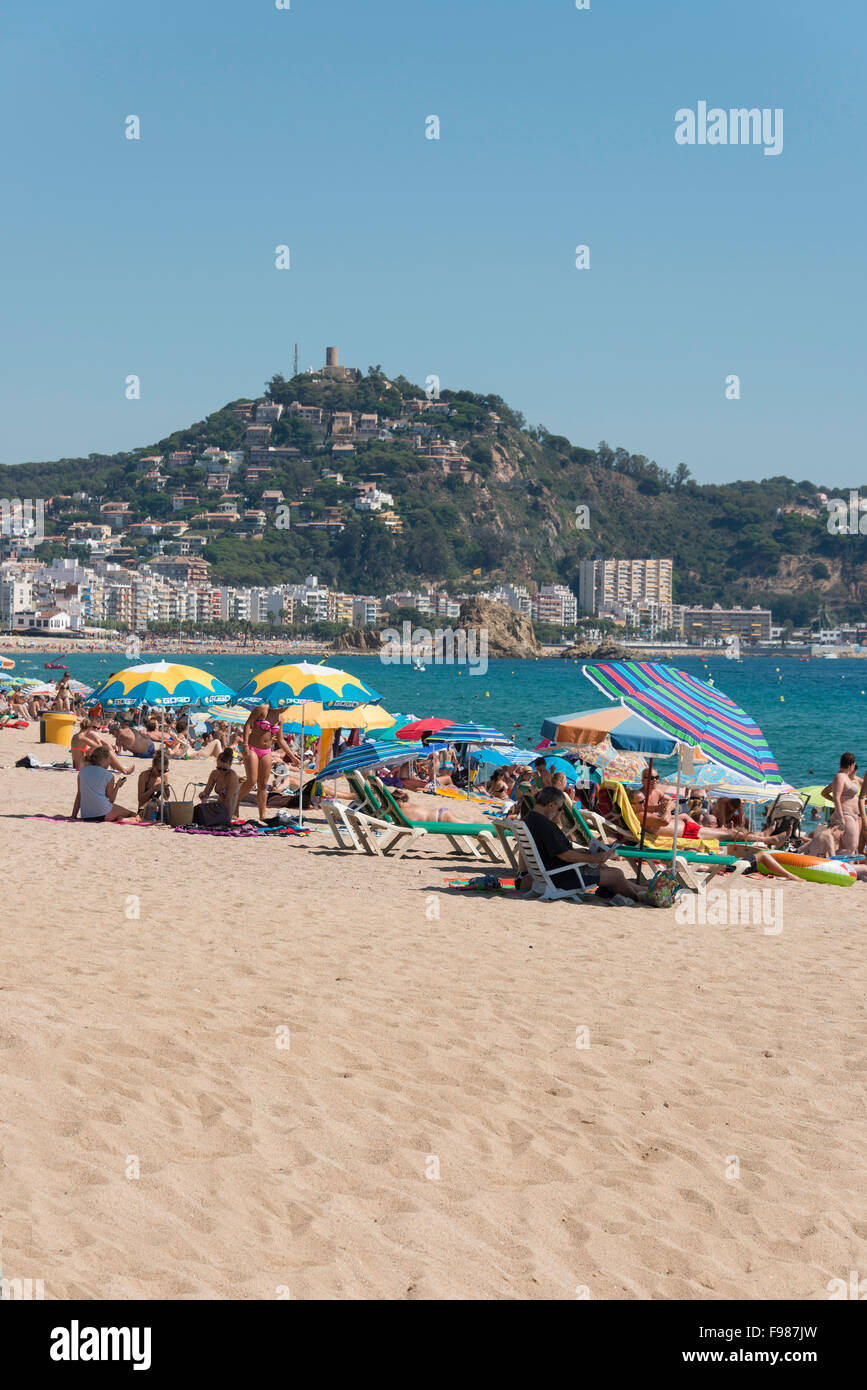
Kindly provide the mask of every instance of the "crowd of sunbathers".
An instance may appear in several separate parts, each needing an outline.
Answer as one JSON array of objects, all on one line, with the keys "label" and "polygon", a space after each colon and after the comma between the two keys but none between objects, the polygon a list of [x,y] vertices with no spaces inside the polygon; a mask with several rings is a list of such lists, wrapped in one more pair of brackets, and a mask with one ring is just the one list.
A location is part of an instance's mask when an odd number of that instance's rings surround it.
[{"label": "crowd of sunbathers", "polygon": [[[610,887],[616,874],[618,891],[630,895],[624,875],[606,865],[620,843],[635,843],[635,823],[645,844],[673,841],[676,809],[678,842],[709,843],[730,857],[748,860],[747,867],[785,880],[793,877],[774,852],[791,851],[820,858],[862,856],[867,848],[867,775],[859,779],[856,755],[845,751],[834,776],[822,792],[831,814],[827,822],[815,807],[806,825],[791,809],[766,820],[759,830],[750,826],[743,801],[731,796],[712,797],[688,785],[676,808],[674,789],[665,789],[652,765],[644,770],[639,788],[629,793],[614,783],[593,784],[550,767],[551,755],[494,769],[486,779],[472,778],[465,750],[450,747],[377,771],[409,819],[483,823],[495,815],[540,815],[563,835],[563,808],[568,802],[604,818],[613,843],[603,851],[576,848],[570,840],[554,857],[567,863],[573,851],[583,869],[606,869],[599,882]],[[251,711],[243,727],[219,720],[191,725],[186,712],[137,707],[109,719],[99,706],[86,706],[64,672],[50,706],[45,696],[0,687],[0,726],[38,719],[49,708],[74,713],[79,721],[71,741],[72,763],[79,774],[74,816],[97,821],[157,819],[169,794],[169,769],[179,759],[216,760],[199,800],[222,807],[234,820],[242,803],[254,804],[259,821],[265,823],[269,810],[298,806],[304,781],[307,806],[318,760],[318,740],[309,736],[302,755],[299,742],[283,734],[286,712],[262,705]],[[136,779],[135,806],[118,804],[117,795],[135,771],[135,759],[149,760]],[[360,731],[334,731],[330,757],[364,736]],[[552,835],[534,819],[533,824],[553,855]],[[425,792],[449,792],[434,806]],[[855,866],[858,878],[867,880],[867,868]]]}]

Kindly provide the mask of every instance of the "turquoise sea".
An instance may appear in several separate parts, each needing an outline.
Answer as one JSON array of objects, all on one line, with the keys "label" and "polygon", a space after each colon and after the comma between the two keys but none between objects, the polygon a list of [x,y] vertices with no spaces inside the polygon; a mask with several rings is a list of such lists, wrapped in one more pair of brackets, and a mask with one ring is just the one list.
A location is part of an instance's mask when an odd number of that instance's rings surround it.
[{"label": "turquoise sea", "polygon": [[[867,765],[867,660],[852,659],[800,661],[796,658],[750,658],[737,662],[713,657],[681,661],[682,668],[702,679],[712,678],[716,686],[745,708],[763,730],[785,777],[795,785],[829,781],[845,748],[856,753],[862,773]],[[421,674],[409,666],[384,665],[373,657],[326,658],[328,662],[353,672],[381,694],[384,705],[392,711],[490,723],[513,736],[520,747],[538,743],[541,719],[605,705],[605,698],[583,677],[580,664],[558,660],[490,660],[485,675],[471,675],[467,667],[433,665]],[[78,653],[64,655],[16,652],[16,673],[50,679],[45,663],[50,660],[65,660],[72,676],[93,686],[130,661],[120,654]],[[254,671],[275,663],[273,656],[205,656],[198,652],[170,658],[211,669],[232,688],[238,688]],[[303,659],[294,650],[289,660]]]}]

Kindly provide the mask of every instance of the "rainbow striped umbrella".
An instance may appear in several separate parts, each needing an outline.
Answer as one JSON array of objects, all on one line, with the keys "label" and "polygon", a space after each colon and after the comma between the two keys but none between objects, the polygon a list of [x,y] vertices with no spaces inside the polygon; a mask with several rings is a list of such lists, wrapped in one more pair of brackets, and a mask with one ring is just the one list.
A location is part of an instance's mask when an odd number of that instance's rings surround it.
[{"label": "rainbow striped umbrella", "polygon": [[717,688],[664,664],[632,661],[585,665],[582,672],[599,689],[677,741],[680,746],[698,748],[714,761],[750,783],[761,783],[781,789],[783,782],[777,763],[761,731],[748,714]]},{"label": "rainbow striped umbrella", "polygon": [[238,692],[236,702],[252,707],[265,703],[275,709],[312,703],[322,704],[326,709],[352,709],[361,704],[376,702],[380,697],[357,677],[337,668],[303,662],[296,664],[281,664],[266,669],[251,678]]},{"label": "rainbow striped umbrella", "polygon": [[111,675],[88,696],[88,703],[99,703],[106,708],[120,708],[131,707],[145,703],[153,707],[163,707],[224,704],[232,701],[234,692],[212,673],[189,665],[159,661],[131,666]]}]

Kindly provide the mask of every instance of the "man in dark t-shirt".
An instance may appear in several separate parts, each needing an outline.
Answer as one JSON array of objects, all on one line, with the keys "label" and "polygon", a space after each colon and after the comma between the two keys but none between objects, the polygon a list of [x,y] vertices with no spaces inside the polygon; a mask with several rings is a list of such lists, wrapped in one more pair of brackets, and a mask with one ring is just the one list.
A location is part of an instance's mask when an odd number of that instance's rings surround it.
[{"label": "man in dark t-shirt", "polygon": [[[613,848],[597,852],[574,848],[563,831],[554,823],[565,800],[563,792],[554,787],[545,787],[536,796],[534,808],[525,815],[524,824],[532,837],[543,865],[549,872],[570,863],[580,866],[581,875],[587,888],[598,885],[612,894],[618,894],[640,902],[646,901],[645,891],[625,876],[622,870],[609,866],[607,861],[615,852]],[[581,884],[577,873],[557,873],[553,881],[556,887],[565,890],[581,890]],[[522,857],[520,866],[521,874],[526,874],[527,870]]]}]

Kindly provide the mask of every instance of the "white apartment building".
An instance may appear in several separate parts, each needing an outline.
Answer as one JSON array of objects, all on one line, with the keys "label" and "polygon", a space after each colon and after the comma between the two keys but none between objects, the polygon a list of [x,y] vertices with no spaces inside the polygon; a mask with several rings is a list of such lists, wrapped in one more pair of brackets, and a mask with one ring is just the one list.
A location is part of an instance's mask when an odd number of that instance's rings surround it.
[{"label": "white apartment building", "polygon": [[33,609],[33,580],[28,576],[19,575],[0,578],[0,626],[3,630],[12,629],[15,625],[15,615]]},{"label": "white apartment building", "polygon": [[583,611],[597,616],[611,612],[615,604],[623,605],[646,599],[665,605],[672,605],[673,562],[670,558],[630,559],[611,558],[582,561],[579,566],[579,589],[578,604]]},{"label": "white apartment building", "polygon": [[534,621],[562,626],[574,625],[577,620],[577,599],[570,589],[560,584],[550,586],[542,586],[532,601],[531,614]]},{"label": "white apartment building", "polygon": [[531,611],[531,599],[528,589],[522,585],[505,584],[494,590],[491,596],[493,601],[506,604],[512,611],[530,616]]}]

